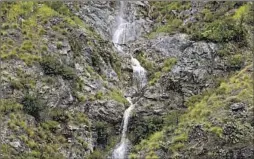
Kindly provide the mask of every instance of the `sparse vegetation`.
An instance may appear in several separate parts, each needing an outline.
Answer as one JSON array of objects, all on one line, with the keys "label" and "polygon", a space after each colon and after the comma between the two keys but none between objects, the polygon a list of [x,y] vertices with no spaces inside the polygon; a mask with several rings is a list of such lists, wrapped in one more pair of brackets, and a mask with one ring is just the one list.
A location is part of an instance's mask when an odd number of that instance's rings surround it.
[{"label": "sparse vegetation", "polygon": [[108,97],[111,99],[112,99],[120,103],[126,104],[130,104],[129,103],[126,99],[127,98],[124,98],[122,93],[118,90],[115,89],[110,92]]},{"label": "sparse vegetation", "polygon": [[161,76],[161,72],[156,72],[152,77],[152,78],[149,82],[150,85],[154,85],[160,78]]},{"label": "sparse vegetation", "polygon": [[0,113],[2,112],[6,113],[10,113],[18,110],[21,110],[23,107],[21,104],[17,103],[14,101],[10,99],[1,99],[0,102]]},{"label": "sparse vegetation", "polygon": [[172,66],[176,64],[177,60],[176,58],[169,58],[165,60],[164,63],[162,70],[164,72],[169,72],[171,70]]}]

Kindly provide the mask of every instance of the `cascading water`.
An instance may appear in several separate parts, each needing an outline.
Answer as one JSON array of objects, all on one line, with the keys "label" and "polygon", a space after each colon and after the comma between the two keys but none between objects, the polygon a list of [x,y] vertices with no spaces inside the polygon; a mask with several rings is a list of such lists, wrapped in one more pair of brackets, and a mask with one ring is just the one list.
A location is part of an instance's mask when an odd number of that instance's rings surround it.
[{"label": "cascading water", "polygon": [[139,61],[131,56],[131,63],[133,71],[133,80],[136,85],[137,85],[137,89],[139,90],[143,88],[147,83],[146,74],[146,70],[140,65]]},{"label": "cascading water", "polygon": [[125,37],[126,39],[125,32],[126,34],[126,29],[128,29],[128,27],[129,23],[124,19],[124,9],[125,3],[124,1],[120,1],[120,5],[119,14],[117,17],[117,28],[114,33],[113,35],[113,39],[112,39],[115,46],[119,52],[123,53],[123,51],[121,45],[122,44],[124,44],[126,40]]},{"label": "cascading water", "polygon": [[[129,141],[127,137],[127,131],[129,119],[131,115],[132,110],[134,109],[134,105],[131,100],[128,96],[127,100],[128,100],[130,104],[129,108],[125,110],[123,120],[123,127],[121,139],[120,143],[117,146],[113,151],[112,158],[115,159],[125,159],[127,155],[129,143]],[[117,17],[117,28],[114,33],[113,36],[113,42],[115,46],[120,53],[124,53],[121,44],[125,44],[126,40],[126,35],[125,35],[129,28],[128,27],[130,26],[128,21],[124,19],[124,11],[126,3],[124,1],[120,1],[120,11],[118,16]],[[147,81],[146,76],[146,72],[144,68],[140,65],[139,61],[131,56],[131,63],[133,71],[133,78],[137,87],[138,90],[146,85]]]},{"label": "cascading water", "polygon": [[125,158],[128,147],[126,146],[128,146],[128,142],[129,142],[127,137],[126,136],[128,125],[129,120],[131,113],[134,108],[134,104],[132,102],[130,98],[127,98],[128,102],[129,100],[130,106],[129,108],[125,110],[124,115],[124,120],[122,133],[121,140],[119,144],[115,150],[114,148],[113,155],[113,159],[123,159]]}]

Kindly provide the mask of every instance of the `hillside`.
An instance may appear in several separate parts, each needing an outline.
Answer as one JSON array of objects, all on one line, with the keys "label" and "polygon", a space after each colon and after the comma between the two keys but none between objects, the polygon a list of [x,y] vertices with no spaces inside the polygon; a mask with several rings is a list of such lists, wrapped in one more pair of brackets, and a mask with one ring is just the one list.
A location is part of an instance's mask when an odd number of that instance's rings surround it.
[{"label": "hillside", "polygon": [[254,157],[254,150],[253,146],[254,136],[253,66],[254,4],[249,2],[107,2],[0,2],[0,76],[0,159],[7,159],[112,159],[168,159],[173,158],[250,159]]}]

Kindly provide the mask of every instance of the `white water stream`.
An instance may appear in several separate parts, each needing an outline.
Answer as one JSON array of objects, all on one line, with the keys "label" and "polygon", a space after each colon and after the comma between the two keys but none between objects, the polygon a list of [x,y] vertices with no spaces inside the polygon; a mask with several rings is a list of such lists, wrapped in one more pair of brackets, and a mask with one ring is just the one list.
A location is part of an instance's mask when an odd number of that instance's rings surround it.
[{"label": "white water stream", "polygon": [[[128,123],[133,109],[134,109],[135,105],[132,103],[131,98],[128,97],[127,100],[128,100],[130,104],[129,108],[125,110],[123,118],[123,127],[121,139],[120,143],[118,143],[116,147],[113,151],[112,158],[115,159],[123,159],[127,158],[128,149],[129,141],[127,137]],[[115,46],[120,53],[124,53],[121,44],[125,44],[126,40],[126,34],[129,30],[130,23],[126,20],[124,18],[125,4],[126,6],[128,2],[120,1],[120,6],[119,15],[115,18],[117,18],[117,27],[113,35],[113,39],[112,40]],[[133,58],[130,54],[131,58],[131,63],[133,71],[133,78],[138,90],[139,90],[145,86],[147,82],[146,75],[146,70],[141,66],[139,61],[135,58]]]},{"label": "white water stream", "polygon": [[114,158],[112,159],[124,159],[126,156],[127,151],[128,147],[128,142],[129,142],[127,137],[126,136],[128,125],[129,120],[131,113],[134,108],[135,105],[132,102],[130,98],[127,98],[128,102],[129,100],[130,106],[129,108],[125,110],[123,119],[124,123],[123,124],[123,128],[122,133],[121,140],[117,147],[114,149],[112,157]]},{"label": "white water stream", "polygon": [[125,43],[126,39],[126,31],[128,28],[129,23],[125,20],[124,19],[124,9],[126,2],[122,1],[120,1],[119,15],[116,18],[117,27],[113,35],[113,39],[112,40],[115,46],[119,52],[123,53],[122,47],[120,45]]}]

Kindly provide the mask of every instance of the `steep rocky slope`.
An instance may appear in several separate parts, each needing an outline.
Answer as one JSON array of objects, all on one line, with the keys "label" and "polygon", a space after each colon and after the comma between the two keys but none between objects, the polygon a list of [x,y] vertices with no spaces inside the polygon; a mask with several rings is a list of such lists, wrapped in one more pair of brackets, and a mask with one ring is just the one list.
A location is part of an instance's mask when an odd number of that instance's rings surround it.
[{"label": "steep rocky slope", "polygon": [[[130,23],[123,48],[125,53],[118,53],[111,40],[116,27],[116,16],[119,12],[119,6],[117,2],[47,2],[43,3],[27,2],[1,2],[0,8],[1,22],[1,48],[0,52],[1,62],[0,135],[0,158],[97,158],[101,159],[111,155],[112,149],[120,139],[119,135],[122,125],[123,111],[130,105],[124,96],[131,97],[136,106],[129,124],[128,134],[133,146],[130,153],[129,158],[144,158],[148,159],[163,158],[229,158],[252,158],[254,150],[252,146],[253,136],[253,84],[252,80],[253,68],[253,19],[252,15],[254,7],[252,3],[234,2],[133,2],[125,4],[125,17]],[[149,83],[142,90],[138,90],[133,86],[132,71],[128,54],[135,56],[147,71]]]},{"label": "steep rocky slope", "polygon": [[[107,122],[114,127],[116,123],[121,123],[122,113],[124,112],[126,101],[119,89],[119,79],[117,74],[121,73],[119,69],[121,63],[115,52],[111,43],[103,39],[80,19],[70,12],[66,5],[60,2],[52,3],[45,3],[22,2],[18,3],[2,3],[1,8],[2,21],[1,30],[1,145],[1,158],[12,158],[18,154],[17,158],[21,158],[32,157],[37,158],[41,157],[46,158],[81,158],[93,151],[94,146],[100,146],[100,141],[96,142],[97,138],[97,134],[95,129],[100,129],[100,121]],[[111,131],[118,130],[119,124]]]}]

